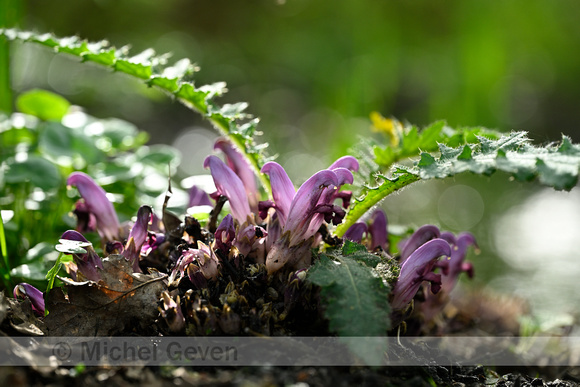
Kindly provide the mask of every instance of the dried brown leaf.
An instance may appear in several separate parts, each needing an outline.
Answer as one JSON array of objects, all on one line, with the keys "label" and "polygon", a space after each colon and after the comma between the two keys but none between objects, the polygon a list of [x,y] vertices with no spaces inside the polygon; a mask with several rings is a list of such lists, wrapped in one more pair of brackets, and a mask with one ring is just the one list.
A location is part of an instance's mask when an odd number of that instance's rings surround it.
[{"label": "dried brown leaf", "polygon": [[134,273],[130,264],[122,255],[111,255],[103,260],[103,270],[99,270],[101,279],[98,283],[93,281],[75,282],[69,279],[60,278],[65,284],[66,296],[60,288],[54,288],[46,295],[46,303],[49,313],[45,320],[49,334],[55,336],[108,336],[137,331],[150,327],[158,315],[158,302],[161,292],[167,289],[165,275],[155,272],[150,274]]}]

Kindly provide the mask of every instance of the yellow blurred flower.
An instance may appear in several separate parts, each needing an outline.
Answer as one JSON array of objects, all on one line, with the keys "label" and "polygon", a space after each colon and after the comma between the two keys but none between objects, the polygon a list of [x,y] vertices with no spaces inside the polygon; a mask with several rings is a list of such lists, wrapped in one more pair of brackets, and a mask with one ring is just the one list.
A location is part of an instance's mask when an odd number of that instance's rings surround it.
[{"label": "yellow blurred flower", "polygon": [[400,122],[396,120],[388,118],[383,117],[379,112],[374,111],[370,113],[370,118],[372,122],[372,127],[371,127],[374,132],[381,132],[387,135],[392,146],[396,147],[399,143],[399,137],[402,132],[402,126]]}]

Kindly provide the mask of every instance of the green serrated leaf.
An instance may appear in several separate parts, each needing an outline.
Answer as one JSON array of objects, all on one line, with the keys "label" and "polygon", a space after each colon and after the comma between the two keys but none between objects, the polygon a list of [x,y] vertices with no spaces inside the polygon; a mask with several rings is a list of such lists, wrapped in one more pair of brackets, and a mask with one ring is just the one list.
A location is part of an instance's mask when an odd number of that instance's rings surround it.
[{"label": "green serrated leaf", "polygon": [[425,151],[437,150],[437,143],[441,137],[440,135],[445,125],[445,121],[437,121],[421,131],[419,141],[418,148]]},{"label": "green serrated leaf", "polygon": [[394,178],[390,179],[382,175],[377,176],[384,181],[379,186],[372,188],[366,188],[366,189],[362,197],[356,199],[349,209],[349,210],[342,223],[337,226],[335,233],[338,237],[342,237],[347,230],[351,226],[363,215],[374,206],[376,205],[388,195],[420,179],[418,175],[403,170],[399,170],[398,176]]},{"label": "green serrated leaf", "polygon": [[257,121],[250,127],[244,127],[238,120],[250,117],[242,111],[248,106],[244,103],[219,106],[213,99],[223,94],[227,91],[225,83],[220,82],[196,88],[189,78],[196,68],[189,60],[185,59],[178,61],[172,66],[167,66],[167,56],[156,56],[152,49],[148,49],[137,55],[129,56],[129,50],[125,47],[118,48],[112,47],[105,41],[90,43],[75,37],[58,39],[51,34],[39,34],[11,29],[0,29],[0,35],[10,40],[18,39],[43,45],[54,48],[56,52],[64,52],[79,57],[85,62],[93,62],[127,74],[140,79],[150,86],[155,86],[173,95],[183,103],[210,120],[218,131],[223,135],[228,137],[246,156],[252,168],[260,180],[265,190],[270,192],[270,184],[268,176],[260,173],[261,166],[270,159],[264,154],[264,148],[258,148],[254,142],[252,135],[256,133],[255,128]]},{"label": "green serrated leaf", "polygon": [[383,284],[382,280],[372,273],[372,269],[358,260],[340,255],[329,256],[322,254],[317,262],[309,270],[307,279],[321,287],[321,294],[326,303],[325,314],[330,323],[330,329],[336,332],[341,336],[384,336],[390,327],[390,308],[388,300],[389,288]]},{"label": "green serrated leaf", "polygon": [[517,180],[528,181],[538,176],[540,183],[561,190],[569,190],[577,184],[580,162],[580,152],[578,146],[571,143],[569,139],[564,138],[560,144],[550,144],[544,147],[532,146],[525,132],[514,132],[494,140],[482,136],[478,137],[479,144],[457,148],[441,147],[441,156],[437,159],[430,155],[423,154],[421,160],[417,164],[417,171],[422,179],[441,178],[452,176],[467,171],[477,174],[489,175],[498,170],[512,174]]},{"label": "green serrated leaf", "polygon": [[353,242],[348,239],[344,241],[342,248],[342,255],[347,256],[360,252],[368,253],[367,252],[367,248],[363,245]]},{"label": "green serrated leaf", "polygon": [[460,160],[471,160],[472,158],[472,150],[470,146],[469,145],[465,145],[462,150],[460,154],[456,157]]},{"label": "green serrated leaf", "polygon": [[422,153],[421,154],[421,158],[418,164],[419,166],[426,167],[430,166],[434,164],[435,164],[435,158],[431,155],[428,153],[424,153],[426,152]]}]

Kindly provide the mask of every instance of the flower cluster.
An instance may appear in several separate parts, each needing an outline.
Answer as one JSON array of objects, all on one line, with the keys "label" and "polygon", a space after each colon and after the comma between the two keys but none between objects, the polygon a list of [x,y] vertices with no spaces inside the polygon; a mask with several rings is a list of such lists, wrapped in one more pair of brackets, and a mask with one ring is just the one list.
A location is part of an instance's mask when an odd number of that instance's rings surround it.
[{"label": "flower cluster", "polygon": [[[204,162],[215,183],[216,191],[208,193],[195,186],[190,189],[189,206],[213,206],[213,233],[207,233],[193,217],[186,218],[184,223],[173,222],[170,230],[165,229],[166,211],[160,219],[148,205],[141,206],[133,222],[121,225],[105,191],[89,176],[80,172],[71,173],[67,185],[76,187],[82,198],[75,205],[77,230],[65,231],[60,242],[75,247],[66,251],[74,258],[66,267],[74,281],[100,281],[103,267],[100,257],[82,233],[97,231],[101,239],[104,255],[118,254],[129,262],[135,274],[152,267],[147,259],[156,254],[166,261],[157,266],[167,271],[167,290],[161,296],[159,311],[171,332],[183,332],[188,316],[198,322],[201,331],[217,321],[211,308],[204,307],[191,291],[209,289],[221,283],[226,292],[218,297],[226,299],[219,324],[224,332],[236,333],[241,323],[232,306],[249,311],[248,300],[237,293],[240,289],[234,282],[224,283],[244,273],[263,278],[271,299],[278,300],[278,289],[284,297],[282,316],[286,315],[304,293],[307,271],[312,262],[312,249],[320,246],[328,226],[341,223],[349,206],[352,193],[341,188],[354,182],[353,173],[359,170],[358,160],[351,156],[344,156],[323,170],[316,172],[297,189],[281,165],[271,160],[262,166],[261,172],[269,177],[271,184],[271,196],[262,202],[254,174],[246,160],[234,146],[225,139],[219,139],[214,147],[225,155],[225,161],[215,155],[208,156]],[[426,299],[422,310],[428,315],[441,306],[443,297],[453,289],[461,272],[473,276],[473,266],[465,261],[468,245],[477,247],[473,235],[465,232],[456,236],[426,224],[399,245],[399,258],[400,273],[391,293],[391,305],[396,314],[404,312],[421,287],[425,286]],[[348,229],[343,238],[366,246],[369,251],[389,260],[390,250],[387,215],[379,209],[371,213],[366,220],[356,223]],[[14,290],[15,297],[30,299],[35,314],[44,314],[43,293],[27,284],[19,284]],[[217,225],[219,212],[227,200],[229,211]],[[274,277],[286,284],[276,290],[270,286]],[[272,306],[266,306],[259,316],[273,316]],[[208,320],[196,318],[196,313],[202,313]],[[187,293],[178,293],[180,288],[190,289]],[[187,307],[180,305],[194,302]]]},{"label": "flower cluster", "polygon": [[[400,244],[400,260],[401,270],[399,278],[393,291],[394,297],[392,303],[393,309],[403,309],[408,305],[424,282],[429,282],[431,294],[437,294],[439,298],[438,302],[426,292],[427,301],[431,300],[424,309],[431,309],[438,310],[444,303],[440,302],[442,298],[447,296],[455,286],[459,275],[463,272],[467,272],[469,277],[473,277],[473,266],[465,261],[468,246],[472,245],[478,248],[475,239],[471,233],[461,233],[457,237],[449,232],[441,232],[435,225],[425,225],[416,230],[409,238]],[[426,312],[426,319],[430,318],[435,312]],[[441,256],[446,258],[440,260]],[[437,307],[433,307],[436,303]]]}]

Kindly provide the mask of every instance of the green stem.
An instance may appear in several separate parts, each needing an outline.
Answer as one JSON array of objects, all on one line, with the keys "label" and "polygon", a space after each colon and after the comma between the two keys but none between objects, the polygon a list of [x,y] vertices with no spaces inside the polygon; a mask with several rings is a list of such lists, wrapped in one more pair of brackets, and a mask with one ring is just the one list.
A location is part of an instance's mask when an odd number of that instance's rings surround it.
[{"label": "green stem", "polygon": [[344,235],[346,231],[364,215],[368,211],[380,202],[387,196],[396,191],[410,184],[420,180],[420,176],[407,172],[406,172],[393,179],[389,179],[383,176],[379,176],[383,179],[383,183],[379,186],[375,188],[368,188],[364,199],[357,199],[352,205],[342,223],[338,225],[335,231],[335,235],[340,238]]},{"label": "green stem", "polygon": [[2,264],[0,267],[0,275],[5,289],[10,289],[12,284],[11,285],[10,264],[8,259],[6,242],[4,229],[2,216],[0,211],[0,251],[2,259]]}]

